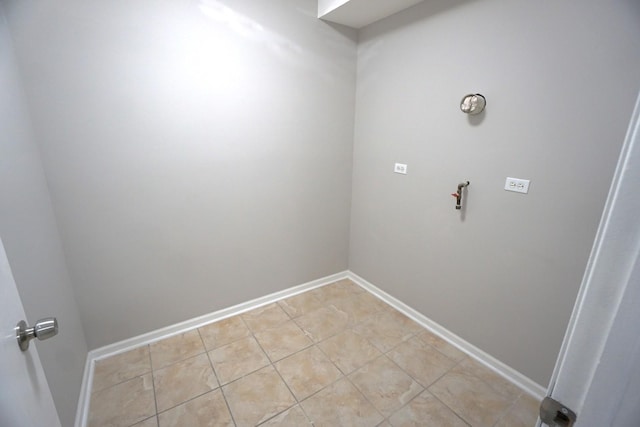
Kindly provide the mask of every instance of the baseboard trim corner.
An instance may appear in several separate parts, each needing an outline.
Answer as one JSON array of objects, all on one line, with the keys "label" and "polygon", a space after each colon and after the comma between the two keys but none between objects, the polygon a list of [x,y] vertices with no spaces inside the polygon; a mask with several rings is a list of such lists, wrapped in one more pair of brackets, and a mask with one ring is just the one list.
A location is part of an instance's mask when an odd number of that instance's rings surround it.
[{"label": "baseboard trim corner", "polygon": [[536,398],[541,400],[546,394],[546,389],[526,376],[453,333],[403,302],[387,293],[358,275],[349,270],[346,277],[368,291],[372,294],[393,307],[435,334],[469,355],[479,362],[495,372],[518,386],[526,392]]},{"label": "baseboard trim corner", "polygon": [[87,356],[76,416],[75,427],[83,427],[87,425],[92,384],[95,362],[130,350],[140,346],[148,344],[182,333],[198,328],[207,324],[240,314],[280,300],[294,296],[312,289],[320,287],[348,277],[347,270],[295,286],[261,297],[172,325],[118,342],[89,351]]}]

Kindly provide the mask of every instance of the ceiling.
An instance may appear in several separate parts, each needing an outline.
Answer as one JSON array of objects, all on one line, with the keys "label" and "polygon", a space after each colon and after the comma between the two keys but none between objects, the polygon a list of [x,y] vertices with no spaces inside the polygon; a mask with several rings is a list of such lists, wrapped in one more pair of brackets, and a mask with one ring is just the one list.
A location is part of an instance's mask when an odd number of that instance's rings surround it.
[{"label": "ceiling", "polygon": [[389,16],[425,0],[318,0],[318,17],[324,20],[344,25],[358,29]]}]

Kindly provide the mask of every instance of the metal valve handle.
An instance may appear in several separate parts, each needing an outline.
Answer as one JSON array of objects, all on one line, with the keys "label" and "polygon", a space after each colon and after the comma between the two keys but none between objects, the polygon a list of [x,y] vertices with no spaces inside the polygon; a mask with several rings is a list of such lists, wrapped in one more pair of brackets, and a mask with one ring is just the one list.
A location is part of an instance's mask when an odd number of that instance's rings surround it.
[{"label": "metal valve handle", "polygon": [[52,317],[38,320],[33,327],[28,327],[25,321],[21,320],[16,327],[16,336],[19,346],[22,351],[26,351],[29,347],[29,344],[32,339],[37,338],[40,340],[44,340],[52,337],[58,334],[58,323],[56,318]]}]

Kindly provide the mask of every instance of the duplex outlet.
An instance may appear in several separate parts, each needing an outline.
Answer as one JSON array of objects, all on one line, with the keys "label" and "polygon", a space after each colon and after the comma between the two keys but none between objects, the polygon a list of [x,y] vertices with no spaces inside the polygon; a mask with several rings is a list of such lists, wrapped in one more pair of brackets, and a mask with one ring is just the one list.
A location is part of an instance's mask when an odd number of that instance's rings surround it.
[{"label": "duplex outlet", "polygon": [[504,190],[522,193],[528,193],[529,190],[530,180],[507,177],[506,180]]},{"label": "duplex outlet", "polygon": [[395,163],[394,170],[395,173],[404,174],[406,175],[407,173],[407,164]]}]

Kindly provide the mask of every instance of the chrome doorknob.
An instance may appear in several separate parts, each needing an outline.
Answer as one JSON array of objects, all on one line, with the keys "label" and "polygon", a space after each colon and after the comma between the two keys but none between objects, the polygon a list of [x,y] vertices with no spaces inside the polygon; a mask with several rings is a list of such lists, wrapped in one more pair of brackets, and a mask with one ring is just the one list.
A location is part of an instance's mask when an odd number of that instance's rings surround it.
[{"label": "chrome doorknob", "polygon": [[40,340],[45,340],[58,334],[58,323],[56,318],[51,317],[38,320],[33,327],[28,327],[25,321],[21,320],[16,327],[16,336],[19,346],[22,351],[26,351],[29,347],[29,343],[32,339],[37,338]]}]

